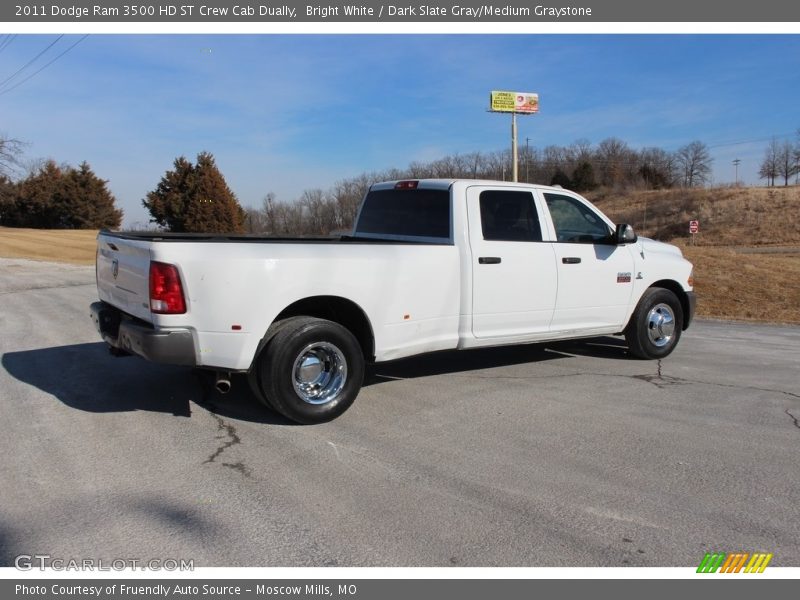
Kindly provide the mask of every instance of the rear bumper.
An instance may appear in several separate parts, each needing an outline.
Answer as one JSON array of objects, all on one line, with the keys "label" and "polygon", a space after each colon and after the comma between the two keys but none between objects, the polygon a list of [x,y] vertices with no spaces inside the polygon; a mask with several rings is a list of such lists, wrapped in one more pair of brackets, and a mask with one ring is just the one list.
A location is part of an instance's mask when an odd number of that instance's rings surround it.
[{"label": "rear bumper", "polygon": [[194,337],[191,330],[179,328],[173,329],[157,329],[129,318],[116,308],[103,302],[95,302],[90,305],[91,317],[103,340],[115,349],[135,354],[153,362],[176,365],[197,366]]},{"label": "rear bumper", "polygon": [[696,304],[697,300],[696,295],[694,291],[686,292],[687,300],[687,305],[688,309],[684,315],[684,319],[683,328],[684,330],[688,328],[694,317],[696,308]]}]

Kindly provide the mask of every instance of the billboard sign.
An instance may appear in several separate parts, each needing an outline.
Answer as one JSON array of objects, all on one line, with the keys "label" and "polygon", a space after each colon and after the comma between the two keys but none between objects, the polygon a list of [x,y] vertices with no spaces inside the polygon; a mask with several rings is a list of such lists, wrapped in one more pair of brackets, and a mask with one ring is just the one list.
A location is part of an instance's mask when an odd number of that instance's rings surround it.
[{"label": "billboard sign", "polygon": [[533,114],[538,112],[539,108],[539,98],[538,93],[505,91],[490,91],[490,111],[523,114]]}]

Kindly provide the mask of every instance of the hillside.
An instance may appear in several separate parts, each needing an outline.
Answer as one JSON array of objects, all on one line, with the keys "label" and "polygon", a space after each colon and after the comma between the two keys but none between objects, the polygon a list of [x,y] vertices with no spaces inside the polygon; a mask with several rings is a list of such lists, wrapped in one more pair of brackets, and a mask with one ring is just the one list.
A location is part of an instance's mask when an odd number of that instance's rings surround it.
[{"label": "hillside", "polygon": [[629,222],[642,235],[665,241],[671,241],[677,238],[689,239],[688,224],[690,220],[699,220],[700,230],[694,241],[697,246],[800,246],[800,186],[784,188],[739,188],[683,189],[613,193],[606,191],[586,196],[616,222]]},{"label": "hillside", "polygon": [[[618,193],[602,192],[589,197],[615,222],[630,222],[640,234],[678,245],[695,265],[694,276],[699,300],[698,314],[705,317],[790,323],[800,323],[800,186],[785,188],[721,188]],[[700,231],[692,242],[687,224],[693,219],[699,220]]]}]

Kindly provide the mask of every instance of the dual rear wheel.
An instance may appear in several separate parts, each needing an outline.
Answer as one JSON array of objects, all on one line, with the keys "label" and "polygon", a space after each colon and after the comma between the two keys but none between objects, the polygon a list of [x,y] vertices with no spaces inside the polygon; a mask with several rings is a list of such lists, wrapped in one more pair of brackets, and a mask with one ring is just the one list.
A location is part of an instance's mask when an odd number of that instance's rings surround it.
[{"label": "dual rear wheel", "polygon": [[341,415],[352,405],[363,383],[365,364],[362,348],[351,332],[337,323],[320,318],[301,316],[286,319],[278,323],[270,334],[269,340],[258,356],[249,375],[250,385],[257,398],[270,408],[299,423],[312,424],[329,421]]}]

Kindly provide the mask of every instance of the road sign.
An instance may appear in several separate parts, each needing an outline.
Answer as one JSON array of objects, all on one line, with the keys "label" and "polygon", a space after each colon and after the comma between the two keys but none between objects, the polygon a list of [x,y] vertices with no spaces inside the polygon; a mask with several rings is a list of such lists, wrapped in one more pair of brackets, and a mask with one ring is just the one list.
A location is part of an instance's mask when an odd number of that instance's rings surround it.
[{"label": "road sign", "polygon": [[691,220],[689,223],[689,230],[690,234],[694,234],[698,233],[699,229],[699,221],[695,220]]}]

